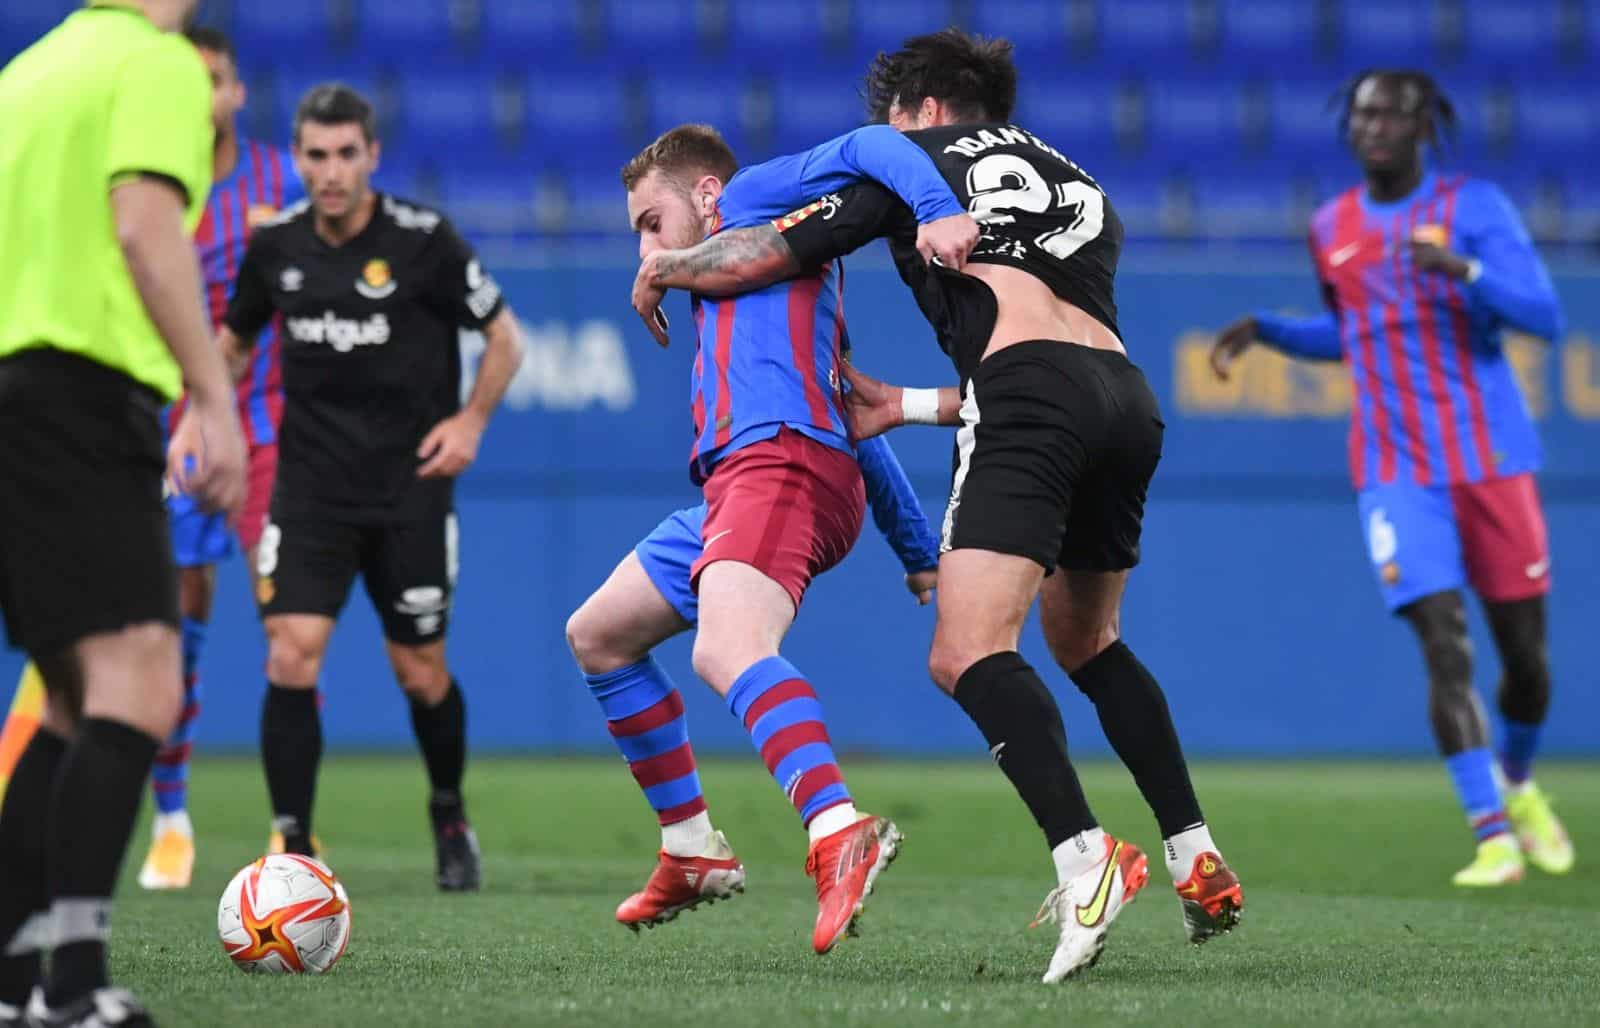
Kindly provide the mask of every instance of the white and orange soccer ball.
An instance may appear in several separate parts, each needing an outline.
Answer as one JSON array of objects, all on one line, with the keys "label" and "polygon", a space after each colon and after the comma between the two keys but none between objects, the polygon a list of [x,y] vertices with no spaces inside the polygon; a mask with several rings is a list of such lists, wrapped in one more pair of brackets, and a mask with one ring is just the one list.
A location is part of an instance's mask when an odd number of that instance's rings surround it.
[{"label": "white and orange soccer ball", "polygon": [[218,908],[218,929],[223,948],[235,965],[248,972],[274,974],[320,974],[329,971],[343,955],[351,932],[351,910],[346,890],[326,865],[311,857],[289,854],[263,856],[238,872],[225,889]]}]

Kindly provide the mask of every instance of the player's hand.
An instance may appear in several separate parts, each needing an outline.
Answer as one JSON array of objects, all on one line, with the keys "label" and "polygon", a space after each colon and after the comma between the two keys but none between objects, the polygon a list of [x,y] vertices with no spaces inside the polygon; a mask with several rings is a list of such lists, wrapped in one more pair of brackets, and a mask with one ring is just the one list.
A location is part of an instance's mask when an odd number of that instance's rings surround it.
[{"label": "player's hand", "polygon": [[202,509],[210,513],[226,513],[231,521],[242,509],[246,492],[246,452],[232,391],[219,399],[193,395],[168,445],[167,464],[168,482],[173,490],[191,495]]},{"label": "player's hand", "polygon": [[666,348],[669,344],[669,322],[660,306],[667,290],[654,284],[656,254],[650,254],[642,260],[632,289],[632,305],[659,346]]},{"label": "player's hand", "polygon": [[927,605],[932,601],[934,590],[937,584],[937,567],[910,573],[905,578],[906,586],[916,599],[919,605]]},{"label": "player's hand", "polygon": [[1258,328],[1254,317],[1244,317],[1230,324],[1219,333],[1209,355],[1210,366],[1218,379],[1225,381],[1229,379],[1231,366],[1256,340]]},{"label": "player's hand", "polygon": [[456,477],[468,468],[475,459],[485,426],[485,420],[471,409],[465,409],[442,421],[429,432],[418,448],[416,456],[424,461],[417,473],[419,478]]},{"label": "player's hand", "polygon": [[944,267],[959,271],[965,264],[980,235],[979,225],[970,214],[962,213],[945,217],[919,226],[916,238],[916,248],[925,261],[931,262],[936,257]]},{"label": "player's hand", "polygon": [[849,389],[844,395],[845,412],[855,439],[859,441],[871,438],[903,424],[902,388],[886,384],[859,371],[848,361],[842,361],[840,367]]},{"label": "player's hand", "polygon": [[1469,264],[1465,259],[1454,253],[1430,237],[1421,234],[1419,228],[1419,235],[1413,236],[1409,242],[1412,260],[1418,271],[1442,273],[1455,280],[1463,280],[1468,276]]}]

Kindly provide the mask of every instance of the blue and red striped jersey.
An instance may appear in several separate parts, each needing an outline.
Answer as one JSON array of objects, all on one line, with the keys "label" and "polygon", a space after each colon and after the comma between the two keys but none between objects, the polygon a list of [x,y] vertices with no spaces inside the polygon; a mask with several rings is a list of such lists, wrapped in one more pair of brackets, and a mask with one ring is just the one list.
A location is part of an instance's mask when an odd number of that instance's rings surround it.
[{"label": "blue and red striped jersey", "polygon": [[[229,176],[215,183],[195,238],[205,286],[207,307],[214,330],[220,329],[252,229],[305,195],[288,151],[240,138],[237,165]],[[283,407],[279,327],[275,318],[256,343],[246,377],[238,385],[239,414],[248,446],[275,444]]]},{"label": "blue and red striped jersey", "polygon": [[[1331,313],[1320,318],[1294,319],[1258,313],[1258,334],[1266,342],[1295,355],[1344,360],[1350,370],[1355,400],[1347,449],[1355,487],[1406,481],[1425,486],[1467,483],[1538,470],[1541,460],[1540,443],[1501,340],[1506,325],[1554,340],[1562,333],[1562,317],[1553,286],[1518,216],[1500,190],[1486,181],[1429,173],[1410,195],[1392,203],[1375,203],[1360,186],[1343,193],[1315,212],[1309,238],[1315,268]],[[1471,283],[1415,267],[1409,243],[1424,238],[1481,265]]]},{"label": "blue and red striped jersey", "polygon": [[[691,382],[695,439],[690,460],[691,479],[703,484],[722,457],[788,428],[847,453],[852,447],[840,397],[839,350],[845,333],[842,262],[833,261],[786,281],[728,299],[692,298],[698,341]],[[923,223],[965,211],[923,148],[885,125],[863,127],[806,152],[742,169],[730,179],[719,199],[716,231],[759,225],[798,210],[815,198],[869,177],[896,191]]]}]

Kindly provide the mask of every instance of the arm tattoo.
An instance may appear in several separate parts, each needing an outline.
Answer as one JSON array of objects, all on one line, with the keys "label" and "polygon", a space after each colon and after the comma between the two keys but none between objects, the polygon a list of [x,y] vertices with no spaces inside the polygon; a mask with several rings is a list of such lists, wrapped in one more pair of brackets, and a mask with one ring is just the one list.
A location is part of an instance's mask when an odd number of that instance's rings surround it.
[{"label": "arm tattoo", "polygon": [[653,284],[664,288],[680,288],[708,295],[759,288],[796,274],[800,269],[791,249],[776,227],[769,224],[722,232],[689,249],[663,252],[656,258]]}]

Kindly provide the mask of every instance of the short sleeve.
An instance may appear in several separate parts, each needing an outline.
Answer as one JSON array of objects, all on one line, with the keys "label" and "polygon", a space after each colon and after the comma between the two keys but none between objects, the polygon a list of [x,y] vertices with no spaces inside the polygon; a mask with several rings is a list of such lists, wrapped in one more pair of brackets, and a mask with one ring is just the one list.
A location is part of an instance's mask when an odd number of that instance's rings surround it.
[{"label": "short sleeve", "polygon": [[430,299],[434,306],[459,326],[470,329],[480,329],[495,318],[506,305],[498,283],[485,271],[472,248],[458,233],[447,219],[442,218],[434,231],[431,247],[436,255]]},{"label": "short sleeve", "polygon": [[110,112],[106,173],[109,186],[135,175],[150,174],[169,179],[183,190],[192,228],[198,221],[211,186],[212,161],[211,86],[203,63],[194,48],[180,38],[163,38],[159,43],[148,46],[129,57],[119,74]]}]

